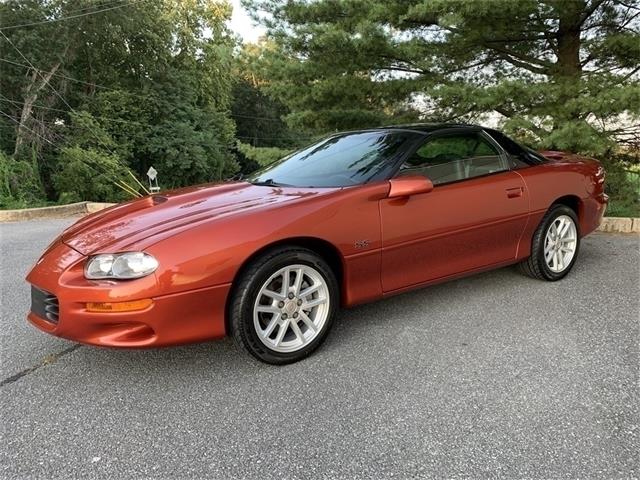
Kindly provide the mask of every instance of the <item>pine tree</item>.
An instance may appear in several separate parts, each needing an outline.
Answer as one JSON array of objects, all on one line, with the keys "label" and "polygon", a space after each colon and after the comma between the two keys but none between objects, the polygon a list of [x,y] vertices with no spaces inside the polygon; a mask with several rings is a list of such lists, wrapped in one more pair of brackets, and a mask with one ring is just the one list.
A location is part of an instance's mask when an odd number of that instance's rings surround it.
[{"label": "pine tree", "polygon": [[599,153],[611,148],[613,140],[637,132],[640,99],[638,76],[640,65],[640,6],[636,0],[332,0],[303,1],[245,0],[245,4],[268,24],[270,37],[280,46],[276,55],[271,55],[266,66],[274,79],[273,90],[292,110],[301,126],[330,130],[370,125],[412,118],[416,109],[422,119],[442,121],[482,121],[497,115],[503,128],[544,147]]}]

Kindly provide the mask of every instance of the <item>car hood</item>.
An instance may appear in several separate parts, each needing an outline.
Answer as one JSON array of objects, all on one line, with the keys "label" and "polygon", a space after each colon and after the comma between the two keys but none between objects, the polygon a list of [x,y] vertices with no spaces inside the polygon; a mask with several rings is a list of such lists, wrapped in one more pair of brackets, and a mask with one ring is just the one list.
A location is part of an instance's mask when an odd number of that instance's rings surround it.
[{"label": "car hood", "polygon": [[147,245],[181,230],[206,222],[213,221],[234,215],[245,215],[276,207],[280,205],[332,192],[336,190],[327,188],[318,189],[304,188],[257,186],[244,182],[226,184],[197,186],[150,196],[115,206],[83,218],[64,232],[61,241],[84,255],[101,252],[111,252],[124,251],[141,242]]}]

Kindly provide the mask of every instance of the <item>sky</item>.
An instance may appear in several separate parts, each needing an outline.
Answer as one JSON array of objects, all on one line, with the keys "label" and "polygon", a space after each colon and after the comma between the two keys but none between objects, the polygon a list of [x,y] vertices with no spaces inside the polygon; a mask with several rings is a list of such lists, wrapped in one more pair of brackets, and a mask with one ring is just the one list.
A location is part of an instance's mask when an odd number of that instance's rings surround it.
[{"label": "sky", "polygon": [[233,7],[233,12],[232,17],[229,23],[229,27],[235,32],[240,35],[245,43],[251,43],[256,42],[259,37],[265,33],[265,29],[260,26],[255,26],[248,14],[241,4],[241,0],[230,0]]}]

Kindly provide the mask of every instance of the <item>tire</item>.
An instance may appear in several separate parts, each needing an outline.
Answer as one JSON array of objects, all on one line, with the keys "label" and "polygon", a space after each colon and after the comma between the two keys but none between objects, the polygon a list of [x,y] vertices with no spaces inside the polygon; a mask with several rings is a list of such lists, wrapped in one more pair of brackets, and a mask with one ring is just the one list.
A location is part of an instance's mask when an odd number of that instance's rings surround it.
[{"label": "tire", "polygon": [[[571,270],[578,256],[580,245],[580,233],[577,215],[571,208],[561,204],[556,204],[549,209],[532,237],[531,256],[519,264],[520,271],[533,278],[549,281],[556,281],[565,277]],[[565,236],[559,238],[553,234],[554,224],[556,232],[567,228]],[[549,248],[545,254],[545,245],[549,241]],[[554,252],[557,245],[558,251],[558,257]],[[568,256],[569,251],[564,249],[572,250],[572,254]],[[550,261],[546,259],[551,255]],[[573,232],[573,237],[569,235]],[[572,237],[574,241],[569,241]],[[568,222],[572,225],[567,226]]]},{"label": "tire", "polygon": [[308,356],[322,344],[329,332],[335,318],[339,303],[339,289],[335,275],[327,263],[313,251],[300,247],[286,246],[270,250],[247,266],[241,273],[233,291],[229,312],[229,323],[232,336],[239,347],[263,362],[280,365],[296,362]]}]

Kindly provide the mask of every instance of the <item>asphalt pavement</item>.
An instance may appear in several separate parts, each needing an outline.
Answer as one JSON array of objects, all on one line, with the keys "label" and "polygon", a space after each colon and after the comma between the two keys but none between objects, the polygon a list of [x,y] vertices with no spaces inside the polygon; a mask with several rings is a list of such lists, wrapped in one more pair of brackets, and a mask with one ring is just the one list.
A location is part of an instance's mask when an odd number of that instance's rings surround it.
[{"label": "asphalt pavement", "polygon": [[562,282],[546,283],[524,277],[511,267],[417,291],[342,312],[325,345],[306,361],[283,367],[263,365],[241,354],[229,339],[178,348],[132,351],[82,347],[37,331],[25,321],[30,295],[24,276],[43,249],[72,219],[0,224],[1,351],[0,394],[0,478],[170,478],[341,479],[370,478],[637,478],[640,474],[639,382],[640,270],[640,242],[637,236],[595,234],[585,239],[574,271]]}]

